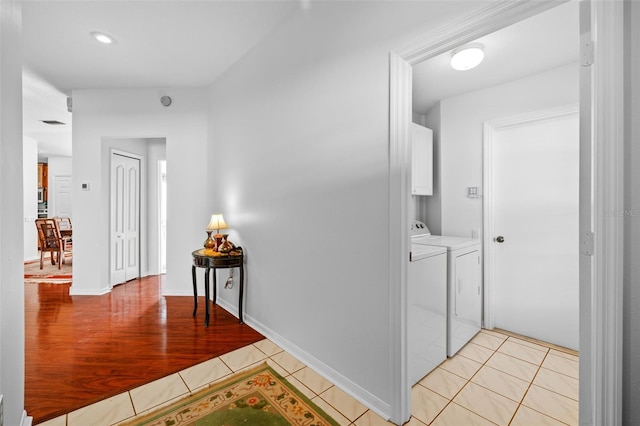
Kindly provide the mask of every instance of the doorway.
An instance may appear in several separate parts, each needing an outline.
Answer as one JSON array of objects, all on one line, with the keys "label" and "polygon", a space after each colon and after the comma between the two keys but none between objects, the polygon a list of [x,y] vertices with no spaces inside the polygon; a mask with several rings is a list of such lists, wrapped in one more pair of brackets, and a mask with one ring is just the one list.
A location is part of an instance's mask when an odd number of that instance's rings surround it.
[{"label": "doorway", "polygon": [[132,154],[111,152],[110,197],[110,287],[140,277],[140,158]]},{"label": "doorway", "polygon": [[[621,407],[622,299],[622,223],[603,216],[605,211],[623,211],[622,172],[618,166],[623,162],[623,87],[621,75],[623,67],[623,2],[594,2],[583,0],[580,4],[581,65],[580,78],[580,183],[580,304],[580,377],[580,420],[586,424],[619,424]],[[499,2],[486,7],[479,12],[430,33],[390,55],[390,245],[391,249],[390,266],[391,351],[390,360],[392,379],[391,420],[398,424],[404,423],[410,415],[410,395],[406,371],[406,293],[407,269],[404,261],[408,255],[409,237],[408,227],[409,179],[409,127],[411,116],[412,65],[450,50],[497,30],[540,13],[557,5],[552,2],[521,2],[517,4]],[[598,44],[597,57],[593,55],[594,44]]]}]

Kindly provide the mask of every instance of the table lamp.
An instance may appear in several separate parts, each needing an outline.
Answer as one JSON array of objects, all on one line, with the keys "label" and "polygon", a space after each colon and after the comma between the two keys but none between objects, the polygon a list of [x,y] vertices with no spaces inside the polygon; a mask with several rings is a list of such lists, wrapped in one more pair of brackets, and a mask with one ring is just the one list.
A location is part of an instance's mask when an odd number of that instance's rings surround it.
[{"label": "table lamp", "polygon": [[[222,214],[213,214],[208,225],[206,229],[207,234],[207,238],[204,244],[205,249],[217,250],[222,241],[222,236],[219,232],[220,229],[227,229],[228,227],[224,220]],[[215,229],[216,233],[212,240],[211,234]]]}]

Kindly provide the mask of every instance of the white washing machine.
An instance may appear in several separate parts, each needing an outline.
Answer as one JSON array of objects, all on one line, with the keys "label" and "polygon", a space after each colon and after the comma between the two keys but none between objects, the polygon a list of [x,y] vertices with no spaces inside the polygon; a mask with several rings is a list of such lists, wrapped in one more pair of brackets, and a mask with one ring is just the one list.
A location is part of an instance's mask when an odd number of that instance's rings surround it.
[{"label": "white washing machine", "polygon": [[447,321],[446,317],[447,307],[447,256],[445,248],[418,244],[411,247],[408,270],[407,309],[407,319],[408,373],[411,386],[416,383],[447,358]]},{"label": "white washing machine", "polygon": [[447,356],[453,356],[474,336],[480,331],[482,315],[481,268],[480,254],[481,250],[480,239],[459,237],[433,236],[425,224],[415,220],[411,225],[411,231],[412,246],[421,245],[441,247],[447,249],[447,308]]}]

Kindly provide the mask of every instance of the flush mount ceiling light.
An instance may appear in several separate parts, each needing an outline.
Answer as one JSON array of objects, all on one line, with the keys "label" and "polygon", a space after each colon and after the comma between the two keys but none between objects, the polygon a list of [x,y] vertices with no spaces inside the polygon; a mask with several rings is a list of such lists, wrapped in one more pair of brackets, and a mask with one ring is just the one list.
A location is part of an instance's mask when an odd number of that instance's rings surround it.
[{"label": "flush mount ceiling light", "polygon": [[115,42],[115,39],[111,36],[105,33],[101,32],[94,31],[89,34],[98,41],[104,44],[111,44]]},{"label": "flush mount ceiling light", "polygon": [[452,68],[463,71],[472,69],[479,65],[484,59],[483,45],[477,43],[463,46],[452,51],[451,64]]}]

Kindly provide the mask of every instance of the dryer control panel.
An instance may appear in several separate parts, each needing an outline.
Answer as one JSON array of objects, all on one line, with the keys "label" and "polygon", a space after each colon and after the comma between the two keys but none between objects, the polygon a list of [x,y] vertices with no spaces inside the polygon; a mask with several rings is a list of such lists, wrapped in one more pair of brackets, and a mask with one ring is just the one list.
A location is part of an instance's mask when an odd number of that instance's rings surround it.
[{"label": "dryer control panel", "polygon": [[414,236],[431,235],[431,233],[427,226],[423,222],[419,221],[412,221],[410,225],[410,236]]}]

